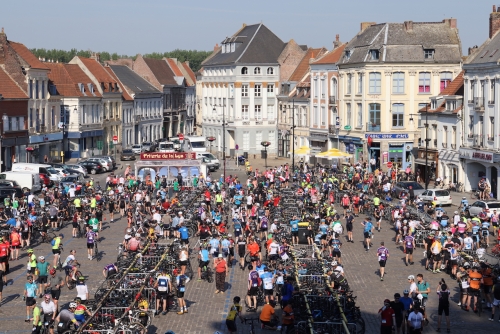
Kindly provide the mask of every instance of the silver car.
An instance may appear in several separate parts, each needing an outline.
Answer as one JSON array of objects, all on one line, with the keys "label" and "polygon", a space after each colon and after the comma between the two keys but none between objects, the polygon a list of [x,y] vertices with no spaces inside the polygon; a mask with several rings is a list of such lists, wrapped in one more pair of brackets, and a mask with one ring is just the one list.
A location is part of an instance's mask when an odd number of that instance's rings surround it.
[{"label": "silver car", "polygon": [[142,152],[141,151],[142,148],[140,144],[136,144],[131,146],[133,147],[131,148],[134,154],[138,155]]},{"label": "silver car", "polygon": [[90,158],[86,160],[89,161],[98,162],[103,166],[104,172],[108,171],[112,171],[113,169],[112,161],[111,163],[109,160],[102,158]]},{"label": "silver car", "polygon": [[466,211],[466,214],[468,210],[468,212],[470,217],[474,217],[478,215],[485,207],[487,213],[491,214],[493,210],[499,210],[500,212],[500,202],[497,201],[479,200],[471,204]]}]

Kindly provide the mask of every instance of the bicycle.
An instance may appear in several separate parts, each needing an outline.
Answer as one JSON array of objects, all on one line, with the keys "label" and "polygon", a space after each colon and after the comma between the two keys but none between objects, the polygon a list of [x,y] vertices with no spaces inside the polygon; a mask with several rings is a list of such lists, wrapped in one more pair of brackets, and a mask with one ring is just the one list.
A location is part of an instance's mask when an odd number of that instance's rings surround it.
[{"label": "bicycle", "polygon": [[204,266],[201,271],[201,279],[203,280],[207,280],[208,283],[213,283],[213,276],[212,269],[208,266]]},{"label": "bicycle", "polygon": [[244,323],[247,324],[247,321],[250,321],[250,329],[249,334],[253,334],[257,333],[255,331],[254,321],[260,322],[260,319],[258,318],[244,318]]},{"label": "bicycle", "polygon": [[98,263],[101,259],[101,255],[98,249],[98,242],[94,242],[94,255]]}]

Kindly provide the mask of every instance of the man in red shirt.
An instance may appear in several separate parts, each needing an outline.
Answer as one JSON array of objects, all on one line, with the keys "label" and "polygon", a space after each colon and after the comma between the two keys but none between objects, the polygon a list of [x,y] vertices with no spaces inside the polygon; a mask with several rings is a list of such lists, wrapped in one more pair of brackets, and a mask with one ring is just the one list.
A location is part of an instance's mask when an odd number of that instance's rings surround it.
[{"label": "man in red shirt", "polygon": [[390,307],[390,300],[385,298],[384,302],[384,306],[380,309],[378,313],[381,320],[381,329],[380,333],[383,334],[392,334],[392,326],[396,324],[395,318],[395,314],[394,310]]},{"label": "man in red shirt", "polygon": [[277,194],[275,196],[274,194],[273,203],[274,207],[278,207],[279,206],[280,198]]}]

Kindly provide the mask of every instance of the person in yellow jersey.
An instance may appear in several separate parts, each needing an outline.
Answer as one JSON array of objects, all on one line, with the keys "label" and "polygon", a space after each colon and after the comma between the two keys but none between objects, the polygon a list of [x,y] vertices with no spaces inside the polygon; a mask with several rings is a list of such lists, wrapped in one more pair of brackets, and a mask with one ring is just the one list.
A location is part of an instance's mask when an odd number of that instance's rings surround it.
[{"label": "person in yellow jersey", "polygon": [[375,207],[376,205],[376,207],[380,205],[380,199],[376,194],[373,198],[373,203]]},{"label": "person in yellow jersey", "polygon": [[75,208],[80,214],[82,211],[82,209],[80,197],[79,199],[78,197],[74,199],[73,203],[75,207]]},{"label": "person in yellow jersey", "polygon": [[29,307],[32,308],[32,318],[28,319],[31,320],[33,325],[32,333],[40,333],[40,332],[42,325],[41,314],[41,310],[38,306],[35,299],[31,299],[29,303]]},{"label": "person in yellow jersey", "polygon": [[90,202],[90,206],[92,211],[96,211],[95,210],[97,206],[97,201],[95,197],[95,195],[93,195]]},{"label": "person in yellow jersey", "polygon": [[237,318],[238,316],[243,324],[243,317],[241,313],[242,311],[242,306],[239,305],[241,299],[238,295],[233,298],[233,304],[230,309],[226,318],[226,325],[230,334],[238,332],[237,331],[236,320],[236,316]]}]

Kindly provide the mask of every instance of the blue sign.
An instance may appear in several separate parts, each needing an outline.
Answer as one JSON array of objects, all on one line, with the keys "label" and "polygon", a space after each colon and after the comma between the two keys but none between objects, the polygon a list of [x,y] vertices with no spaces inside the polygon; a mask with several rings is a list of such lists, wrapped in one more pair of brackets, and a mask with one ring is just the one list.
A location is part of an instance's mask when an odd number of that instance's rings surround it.
[{"label": "blue sign", "polygon": [[336,120],[336,126],[340,126],[340,119],[337,115]]},{"label": "blue sign", "polygon": [[378,139],[409,139],[409,134],[391,134],[373,133],[366,133],[365,135],[365,139],[369,137],[370,137],[375,140]]}]

